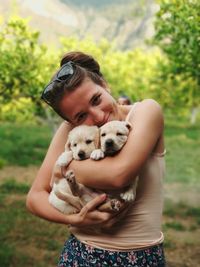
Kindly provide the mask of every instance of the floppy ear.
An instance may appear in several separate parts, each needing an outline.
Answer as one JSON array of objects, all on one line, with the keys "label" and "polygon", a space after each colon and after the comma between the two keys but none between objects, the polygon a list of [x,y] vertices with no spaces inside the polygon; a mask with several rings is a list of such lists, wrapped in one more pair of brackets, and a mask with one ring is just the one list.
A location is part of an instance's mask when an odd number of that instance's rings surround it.
[{"label": "floppy ear", "polygon": [[130,122],[126,121],[125,127],[126,126],[130,132],[131,128],[132,130],[132,124],[131,126]]},{"label": "floppy ear", "polygon": [[65,151],[70,151],[71,145],[70,141],[68,139],[65,145]]}]

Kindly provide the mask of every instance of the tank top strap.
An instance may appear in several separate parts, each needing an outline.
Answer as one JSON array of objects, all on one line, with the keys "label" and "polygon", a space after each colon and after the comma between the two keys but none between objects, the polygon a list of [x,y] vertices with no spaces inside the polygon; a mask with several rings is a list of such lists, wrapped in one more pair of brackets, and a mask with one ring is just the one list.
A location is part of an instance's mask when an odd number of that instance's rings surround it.
[{"label": "tank top strap", "polygon": [[132,106],[126,117],[126,121],[129,122],[130,122],[130,118],[134,112],[135,108],[139,103],[140,102],[135,102]]}]

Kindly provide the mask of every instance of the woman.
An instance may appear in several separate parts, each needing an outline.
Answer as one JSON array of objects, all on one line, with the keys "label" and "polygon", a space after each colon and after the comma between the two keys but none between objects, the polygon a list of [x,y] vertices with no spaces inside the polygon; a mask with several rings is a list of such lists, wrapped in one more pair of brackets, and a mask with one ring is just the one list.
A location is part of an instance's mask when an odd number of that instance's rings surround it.
[{"label": "woman", "polygon": [[[161,230],[161,222],[163,201],[162,186],[162,181],[164,173],[164,146],[163,131],[164,125],[162,111],[158,103],[149,99],[130,105],[119,105],[111,95],[107,84],[100,71],[100,67],[93,57],[80,52],[72,52],[65,55],[61,61],[61,67],[51,81],[45,88],[42,94],[42,99],[54,109],[64,120],[53,139],[35,180],[27,197],[27,208],[36,215],[51,221],[69,225],[69,229],[72,235],[65,244],[58,266],[165,266],[164,255],[162,245],[164,239]],[[98,162],[90,160],[78,161],[73,161],[68,168],[74,170],[77,180],[84,185],[103,190],[118,190],[130,184],[132,180],[139,176],[136,200],[125,211],[115,215],[99,211],[95,208],[106,199],[106,195],[102,194],[90,202],[77,214],[65,215],[54,209],[48,202],[48,197],[50,190],[50,179],[54,163],[63,150],[69,130],[78,125],[84,124],[100,126],[111,120],[128,120],[133,126],[126,144],[122,150],[114,157],[108,157]],[[90,231],[91,227],[102,229],[99,231]]]}]

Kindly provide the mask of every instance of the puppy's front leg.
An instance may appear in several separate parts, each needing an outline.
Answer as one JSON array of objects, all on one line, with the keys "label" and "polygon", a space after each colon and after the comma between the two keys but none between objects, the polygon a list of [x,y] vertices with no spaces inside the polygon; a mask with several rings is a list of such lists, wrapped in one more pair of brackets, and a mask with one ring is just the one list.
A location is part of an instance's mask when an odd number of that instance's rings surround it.
[{"label": "puppy's front leg", "polygon": [[93,151],[92,152],[90,156],[90,158],[94,160],[98,160],[104,158],[105,154],[104,156],[104,152],[100,149],[96,149]]},{"label": "puppy's front leg", "polygon": [[64,151],[58,158],[56,162],[56,165],[62,166],[66,166],[72,161],[73,157],[72,151]]}]

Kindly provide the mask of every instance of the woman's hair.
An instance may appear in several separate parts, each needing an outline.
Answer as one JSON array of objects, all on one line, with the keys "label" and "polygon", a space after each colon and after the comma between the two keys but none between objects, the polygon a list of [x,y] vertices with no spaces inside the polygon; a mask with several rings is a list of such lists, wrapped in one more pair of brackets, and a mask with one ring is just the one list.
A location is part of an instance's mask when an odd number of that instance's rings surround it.
[{"label": "woman's hair", "polygon": [[[54,95],[53,100],[51,104],[52,108],[62,117],[66,119],[63,115],[59,105],[62,98],[66,93],[74,90],[83,83],[83,82],[86,78],[90,78],[93,82],[101,86],[105,86],[105,81],[101,72],[100,71],[100,67],[97,61],[90,55],[88,55],[82,52],[76,51],[75,51],[64,54],[61,60],[60,65],[61,67],[65,64],[72,61],[74,72],[70,78],[66,80],[68,81],[55,82],[53,92]],[[51,79],[53,80],[55,76]]]}]

